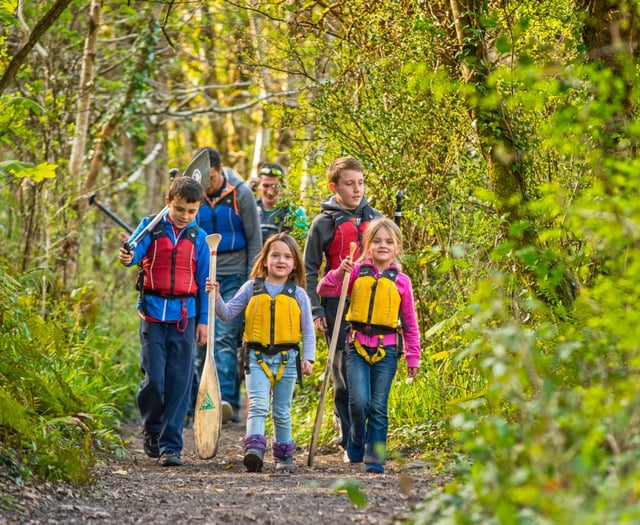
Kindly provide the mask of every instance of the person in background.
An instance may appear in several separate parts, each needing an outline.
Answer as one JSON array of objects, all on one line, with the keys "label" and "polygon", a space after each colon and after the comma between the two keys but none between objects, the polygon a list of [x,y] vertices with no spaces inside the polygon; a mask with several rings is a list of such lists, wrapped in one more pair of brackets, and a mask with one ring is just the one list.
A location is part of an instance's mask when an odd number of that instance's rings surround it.
[{"label": "person in background", "polygon": [[348,383],[345,371],[344,353],[347,335],[347,326],[344,319],[336,319],[339,294],[325,296],[320,299],[316,290],[321,275],[340,266],[341,262],[349,255],[350,243],[355,241],[357,248],[354,257],[360,256],[362,236],[371,220],[381,216],[380,212],[369,205],[364,195],[364,184],[365,178],[362,166],[358,160],[350,156],[338,158],[331,163],[327,170],[329,187],[333,194],[321,204],[321,210],[312,222],[305,245],[304,256],[308,295],[310,299],[316,329],[325,334],[329,347],[335,323],[339,323],[340,329],[332,369],[335,413],[340,433],[335,443],[346,450],[350,425],[348,403]]},{"label": "person in background", "polygon": [[250,188],[256,197],[257,198],[259,198],[258,183],[259,185],[259,177],[254,175],[253,176],[252,174],[246,182],[246,183]]},{"label": "person in background", "polygon": [[[198,225],[208,234],[217,233],[222,236],[217,252],[216,273],[220,294],[225,301],[231,299],[247,279],[255,259],[262,247],[262,239],[257,209],[253,192],[245,183],[230,170],[223,168],[219,150],[209,147],[210,171],[210,182],[204,193],[204,197],[197,216]],[[214,355],[221,390],[223,422],[233,421],[240,422],[240,383],[238,371],[238,347],[239,331],[244,318],[240,314],[231,321],[222,322],[217,318],[215,325]],[[197,386],[192,391],[191,415],[196,412]],[[202,348],[199,353],[198,371],[200,375],[206,353]]]},{"label": "person in background", "polygon": [[306,234],[309,227],[307,216],[303,209],[299,206],[294,209],[289,204],[282,204],[280,192],[284,182],[285,175],[284,170],[279,164],[269,163],[261,167],[258,175],[257,190],[260,196],[257,200],[263,243],[273,234],[281,232],[291,232],[295,231],[300,233],[294,237],[302,239]]},{"label": "person in background", "polygon": [[389,218],[381,218],[371,222],[365,233],[363,252],[358,262],[354,265],[350,257],[344,258],[338,269],[329,271],[318,284],[317,293],[322,296],[340,294],[343,283],[343,275],[349,274],[348,291],[350,306],[345,318],[350,325],[346,355],[346,369],[349,387],[349,410],[351,425],[347,443],[347,452],[349,460],[354,463],[364,462],[366,473],[383,473],[386,456],[386,446],[388,426],[388,398],[399,360],[403,350],[407,366],[407,376],[412,379],[417,375],[420,361],[420,337],[414,303],[412,284],[409,277],[402,272],[398,257],[402,250],[402,237],[399,227]]},{"label": "person in background", "polygon": [[[194,372],[195,344],[206,344],[208,329],[208,310],[206,281],[209,271],[210,255],[203,230],[199,228],[195,219],[202,199],[203,189],[195,179],[180,176],[172,182],[166,200],[168,212],[148,235],[142,238],[131,252],[124,247],[120,248],[119,260],[125,267],[140,263],[138,286],[140,293],[137,304],[140,317],[139,334],[141,344],[140,366],[144,376],[136,397],[144,434],[144,451],[150,458],[159,458],[162,466],[178,466],[182,464],[181,454],[183,446],[182,436]],[[151,223],[152,217],[145,217],[129,239],[134,239]],[[198,301],[201,306],[196,316]]]},{"label": "person in background", "polygon": [[[293,455],[296,446],[292,438],[291,407],[294,388],[299,373],[310,375],[315,357],[316,340],[309,299],[305,290],[305,280],[302,256],[294,238],[284,232],[269,237],[257,259],[250,275],[251,280],[244,284],[231,300],[226,303],[218,293],[219,285],[207,282],[207,291],[216,290],[216,314],[226,322],[244,312],[245,316],[244,340],[247,347],[247,357],[248,369],[245,377],[248,400],[248,413],[246,431],[243,441],[245,453],[243,462],[248,472],[258,472],[262,470],[267,442],[265,434],[265,425],[270,405],[272,414],[275,435],[272,444],[272,450],[277,472],[294,472]],[[300,359],[300,344],[302,344],[302,356]]]}]

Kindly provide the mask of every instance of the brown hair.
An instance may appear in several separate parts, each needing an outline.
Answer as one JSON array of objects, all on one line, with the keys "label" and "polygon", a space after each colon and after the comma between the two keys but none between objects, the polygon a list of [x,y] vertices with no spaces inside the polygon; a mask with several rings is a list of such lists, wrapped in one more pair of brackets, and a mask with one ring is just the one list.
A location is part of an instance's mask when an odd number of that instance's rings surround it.
[{"label": "brown hair", "polygon": [[354,170],[363,173],[364,171],[360,162],[352,156],[336,158],[327,169],[328,182],[336,184],[339,181],[340,175],[343,170]]},{"label": "brown hair", "polygon": [[395,240],[397,251],[394,261],[399,267],[401,264],[399,258],[403,248],[402,243],[402,236],[400,228],[395,223],[393,220],[384,217],[372,220],[368,225],[364,234],[362,255],[359,260],[363,260],[369,257],[368,253],[373,239],[381,229],[387,229],[387,230]]},{"label": "brown hair", "polygon": [[293,237],[286,233],[282,232],[269,237],[266,241],[262,249],[256,258],[249,277],[252,279],[259,278],[267,278],[267,270],[265,265],[273,244],[278,241],[284,242],[290,248],[294,261],[294,268],[289,277],[300,287],[306,288],[306,276],[303,258],[297,243]]},{"label": "brown hair", "polygon": [[200,202],[203,197],[203,189],[199,182],[197,182],[194,178],[181,176],[174,179],[168,191],[168,199],[172,201],[177,197],[182,198],[185,202],[190,203]]}]

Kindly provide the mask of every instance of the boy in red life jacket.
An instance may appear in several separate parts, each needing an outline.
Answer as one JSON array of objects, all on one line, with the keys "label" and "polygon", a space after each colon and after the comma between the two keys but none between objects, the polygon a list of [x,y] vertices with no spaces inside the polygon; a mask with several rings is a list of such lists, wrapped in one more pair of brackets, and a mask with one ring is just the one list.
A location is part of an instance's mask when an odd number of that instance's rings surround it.
[{"label": "boy in red life jacket", "polygon": [[347,326],[344,319],[336,320],[339,293],[321,298],[317,295],[316,288],[320,277],[330,270],[338,268],[343,260],[348,256],[351,242],[356,242],[358,247],[354,257],[360,257],[363,234],[370,221],[382,214],[369,205],[364,195],[364,174],[362,166],[358,160],[352,157],[342,157],[333,161],[327,171],[329,187],[334,194],[321,204],[321,212],[313,219],[305,246],[304,257],[308,294],[311,302],[315,328],[325,334],[329,346],[335,322],[340,321],[340,332],[332,368],[335,413],[339,427],[340,435],[335,442],[345,450],[350,427],[348,405],[348,387],[345,368],[344,357],[347,335]]},{"label": "boy in red life jacket", "polygon": [[[132,252],[120,247],[119,260],[125,266],[140,264],[142,274],[139,281],[138,311],[141,318],[139,330],[141,345],[140,364],[144,377],[136,397],[144,434],[144,450],[149,457],[159,458],[162,466],[178,466],[182,464],[181,454],[183,446],[182,436],[192,383],[195,355],[195,343],[205,344],[207,340],[208,306],[206,279],[209,273],[210,251],[205,240],[207,234],[199,228],[195,219],[203,196],[203,189],[196,180],[188,177],[177,177],[171,185],[166,200],[168,212],[153,230],[139,241]],[[152,217],[145,217],[132,235],[132,240],[151,222]],[[199,308],[196,320],[196,307],[199,302]]]}]

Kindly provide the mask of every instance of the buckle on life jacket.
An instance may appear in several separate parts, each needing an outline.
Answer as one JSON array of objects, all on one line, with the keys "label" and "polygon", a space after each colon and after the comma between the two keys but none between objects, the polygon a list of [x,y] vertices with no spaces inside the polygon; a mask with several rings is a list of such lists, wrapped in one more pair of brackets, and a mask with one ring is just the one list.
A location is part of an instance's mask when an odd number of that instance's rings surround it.
[{"label": "buckle on life jacket", "polygon": [[373,365],[381,360],[386,356],[386,352],[384,348],[383,341],[384,336],[381,333],[378,337],[378,346],[374,349],[370,349],[363,346],[356,338],[357,332],[353,332],[353,343],[355,348],[357,352],[369,365]]}]

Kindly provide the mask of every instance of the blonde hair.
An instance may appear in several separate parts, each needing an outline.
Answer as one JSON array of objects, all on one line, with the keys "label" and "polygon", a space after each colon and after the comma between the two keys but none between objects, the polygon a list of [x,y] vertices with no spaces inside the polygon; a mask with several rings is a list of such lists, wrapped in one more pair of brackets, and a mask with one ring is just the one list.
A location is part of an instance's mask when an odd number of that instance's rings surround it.
[{"label": "blonde hair", "polygon": [[402,235],[400,229],[393,220],[386,218],[378,218],[370,221],[364,234],[362,255],[359,260],[360,261],[370,257],[369,253],[371,245],[373,239],[381,229],[386,229],[394,239],[396,247],[396,253],[393,261],[399,266],[402,266],[399,257],[403,249],[402,240]]},{"label": "blonde hair", "polygon": [[279,241],[284,243],[289,247],[294,260],[294,268],[289,277],[300,287],[306,288],[306,276],[303,258],[297,243],[293,237],[286,233],[282,232],[271,236],[266,240],[262,249],[256,258],[250,274],[249,279],[264,278],[268,277],[266,262],[272,247],[275,242]]}]

